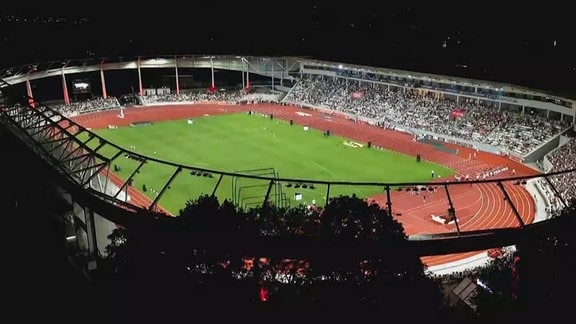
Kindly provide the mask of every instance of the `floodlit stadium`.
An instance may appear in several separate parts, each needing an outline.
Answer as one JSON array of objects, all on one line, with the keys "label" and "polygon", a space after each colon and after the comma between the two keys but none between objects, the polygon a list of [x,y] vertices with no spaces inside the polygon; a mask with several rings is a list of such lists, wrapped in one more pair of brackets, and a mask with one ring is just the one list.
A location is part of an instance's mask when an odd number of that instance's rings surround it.
[{"label": "floodlit stadium", "polygon": [[[446,272],[456,263],[478,264],[489,258],[496,248],[513,245],[518,234],[554,222],[554,216],[574,198],[575,159],[565,158],[574,151],[574,101],[534,90],[511,85],[291,57],[174,56],[165,57],[107,60],[75,60],[34,64],[1,70],[3,98],[2,122],[61,176],[60,186],[77,214],[73,221],[86,223],[71,232],[90,253],[102,253],[111,230],[127,221],[139,210],[157,211],[176,217],[188,200],[211,194],[244,210],[268,204],[280,207],[304,206],[320,210],[332,197],[354,195],[376,203],[401,223],[428,268]],[[34,94],[42,87],[61,88],[61,99],[48,103]],[[207,75],[207,86],[200,87],[188,78],[199,69]],[[127,92],[110,95],[110,85],[120,83]],[[162,82],[146,80],[151,71],[160,71]],[[237,78],[223,85],[222,73]],[[115,79],[117,71],[132,77]]]}]

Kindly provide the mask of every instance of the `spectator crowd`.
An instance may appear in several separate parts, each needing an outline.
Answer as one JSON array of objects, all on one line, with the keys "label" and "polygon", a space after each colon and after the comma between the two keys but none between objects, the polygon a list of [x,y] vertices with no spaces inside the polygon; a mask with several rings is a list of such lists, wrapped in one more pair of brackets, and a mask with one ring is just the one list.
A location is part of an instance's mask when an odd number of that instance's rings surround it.
[{"label": "spectator crowd", "polygon": [[[565,170],[576,169],[576,139],[572,139],[549,154],[548,158],[552,166],[549,172],[555,172]],[[567,203],[576,198],[576,188],[574,185],[576,182],[576,173],[566,173],[549,177],[552,183],[562,199]],[[550,213],[554,214],[563,208],[563,205],[548,183],[544,179],[540,181],[540,185],[544,192],[550,204],[548,208]]]},{"label": "spectator crowd", "polygon": [[51,108],[59,112],[63,115],[67,117],[72,117],[77,115],[82,114],[101,111],[113,109],[120,108],[120,104],[116,97],[109,97],[105,99],[103,98],[98,98],[85,101],[73,102],[69,104],[62,104],[50,105]]},{"label": "spectator crowd", "polygon": [[[350,116],[369,118],[379,125],[392,128],[396,127],[416,129],[441,135],[445,135],[498,147],[504,152],[525,155],[547,140],[561,131],[566,125],[559,121],[549,120],[536,115],[518,113],[506,110],[475,100],[465,98],[458,102],[440,97],[434,93],[415,89],[392,87],[383,84],[338,78],[311,76],[302,79],[283,100],[295,104],[328,108]],[[462,111],[456,118],[453,111]]]},{"label": "spectator crowd", "polygon": [[[307,106],[312,106],[330,109],[354,118],[370,119],[374,124],[389,128],[415,129],[439,135],[444,135],[497,147],[503,152],[523,156],[559,133],[569,125],[565,122],[547,119],[536,114],[524,114],[499,108],[496,104],[464,98],[458,102],[441,97],[434,93],[415,89],[395,87],[377,83],[318,76],[305,76],[285,97],[284,102]],[[553,166],[552,172],[576,168],[576,140],[573,139],[549,155],[549,160]],[[552,177],[551,181],[564,201],[568,202],[576,197],[576,174],[569,173]],[[563,205],[546,181],[542,180],[540,184],[549,202],[548,212],[554,213],[562,209]],[[457,116],[453,116],[455,111],[462,112]]]},{"label": "spectator crowd", "polygon": [[174,93],[169,93],[152,95],[142,96],[142,104],[148,105],[158,103],[183,103],[206,102],[208,101],[213,102],[223,102],[233,104],[237,103],[246,93],[245,91],[223,91],[207,92],[192,92],[176,94]]}]

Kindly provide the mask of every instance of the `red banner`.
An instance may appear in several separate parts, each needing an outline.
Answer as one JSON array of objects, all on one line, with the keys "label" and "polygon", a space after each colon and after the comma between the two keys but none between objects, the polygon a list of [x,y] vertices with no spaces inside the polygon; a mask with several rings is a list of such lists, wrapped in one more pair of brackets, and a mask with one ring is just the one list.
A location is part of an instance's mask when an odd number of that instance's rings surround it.
[{"label": "red banner", "polygon": [[454,109],[454,110],[450,112],[450,117],[451,119],[455,119],[460,118],[464,116],[464,111],[461,109]]}]

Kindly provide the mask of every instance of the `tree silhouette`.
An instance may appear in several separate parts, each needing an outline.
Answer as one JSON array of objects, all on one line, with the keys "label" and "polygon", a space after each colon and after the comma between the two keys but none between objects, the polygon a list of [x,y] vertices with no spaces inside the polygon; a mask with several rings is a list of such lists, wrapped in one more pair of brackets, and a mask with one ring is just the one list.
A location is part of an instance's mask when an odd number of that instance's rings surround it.
[{"label": "tree silhouette", "polygon": [[322,237],[330,238],[340,241],[373,240],[385,240],[391,242],[406,238],[404,232],[402,225],[391,217],[385,210],[375,203],[369,203],[353,195],[354,196],[343,196],[332,198],[322,213],[321,230]]},{"label": "tree silhouette", "polygon": [[520,316],[525,319],[532,318],[544,314],[557,322],[572,322],[576,319],[573,312],[574,290],[576,286],[576,281],[573,272],[576,256],[576,239],[574,235],[576,208],[575,201],[572,201],[570,207],[565,209],[561,212],[560,225],[555,228],[553,233],[543,233],[538,236],[523,241],[518,247],[519,252],[513,270],[515,272],[517,289],[517,303]]},{"label": "tree silhouette", "polygon": [[128,279],[130,262],[132,262],[132,254],[133,252],[130,245],[133,241],[128,237],[132,232],[122,227],[118,227],[112,231],[108,238],[110,242],[105,249],[105,257],[100,260],[99,265],[99,273],[107,275],[107,279]]},{"label": "tree silhouette", "polygon": [[[440,315],[442,300],[437,284],[426,276],[420,259],[407,248],[403,227],[378,205],[355,197],[334,197],[321,212],[301,206],[290,208],[278,208],[268,205],[245,211],[226,201],[220,204],[214,196],[203,196],[188,202],[177,217],[160,217],[152,213],[142,213],[138,225],[115,230],[110,237],[111,243],[107,249],[106,266],[116,277],[137,279],[155,288],[182,289],[205,302],[209,301],[239,305],[257,305],[264,295],[268,306],[319,310],[329,308],[345,310],[354,307],[366,314],[377,314],[417,319]],[[422,312],[405,312],[413,307],[420,308]]]},{"label": "tree silhouette", "polygon": [[508,321],[526,321],[542,316],[557,323],[570,323],[574,321],[572,301],[573,290],[576,284],[572,271],[574,262],[576,258],[576,240],[573,232],[575,223],[574,218],[576,207],[573,201],[569,208],[564,209],[559,216],[557,224],[550,227],[551,231],[532,233],[523,239],[517,246],[518,250],[511,259],[494,260],[490,265],[477,271],[476,277],[481,278],[491,290],[480,289],[476,301],[481,322]]},{"label": "tree silhouette", "polygon": [[[375,250],[367,253],[359,253],[356,258],[351,254],[341,258],[337,264],[330,264],[328,259],[313,260],[312,268],[319,264],[321,269],[339,269],[339,276],[353,279],[323,289],[324,293],[323,298],[331,304],[355,303],[365,306],[369,306],[379,313],[390,315],[402,313],[403,317],[419,318],[417,313],[403,313],[407,309],[415,305],[428,315],[435,314],[439,316],[442,300],[437,284],[425,276],[423,266],[419,258],[406,248],[406,237],[402,225],[377,204],[368,202],[353,196],[342,196],[331,199],[321,215],[320,236],[336,242],[335,246],[340,247],[350,245]],[[347,292],[339,294],[332,290],[336,288]],[[338,249],[332,258],[338,259]],[[341,298],[344,294],[353,298]]]}]

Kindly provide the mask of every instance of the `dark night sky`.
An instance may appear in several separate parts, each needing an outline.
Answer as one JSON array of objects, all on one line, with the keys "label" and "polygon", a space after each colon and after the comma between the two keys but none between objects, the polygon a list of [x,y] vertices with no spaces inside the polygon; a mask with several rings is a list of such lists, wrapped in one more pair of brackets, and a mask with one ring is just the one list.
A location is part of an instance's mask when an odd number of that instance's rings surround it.
[{"label": "dark night sky", "polygon": [[[497,2],[464,2],[458,7],[429,2],[406,1],[400,2],[343,2],[339,4],[317,1],[299,5],[292,2],[181,2],[176,5],[161,0],[148,6],[143,2],[132,6],[124,2],[114,6],[91,2],[88,7],[81,2],[77,6],[42,3],[29,10],[27,3],[11,4],[0,13],[0,45],[4,66],[40,61],[92,56],[96,57],[171,54],[299,55],[323,59],[508,82],[561,92],[576,93],[576,82],[570,82],[576,75],[576,42],[572,13],[568,5],[547,6],[541,2],[536,5],[525,3],[521,6],[502,5]],[[66,18],[55,21],[48,18]]]}]

